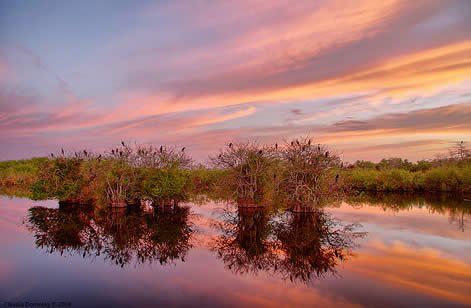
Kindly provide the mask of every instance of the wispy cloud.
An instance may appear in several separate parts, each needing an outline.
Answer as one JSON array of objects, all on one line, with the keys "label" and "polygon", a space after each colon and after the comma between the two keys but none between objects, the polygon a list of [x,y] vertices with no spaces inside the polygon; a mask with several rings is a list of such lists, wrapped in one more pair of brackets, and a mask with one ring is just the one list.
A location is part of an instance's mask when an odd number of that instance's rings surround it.
[{"label": "wispy cloud", "polygon": [[[465,123],[469,112],[462,104],[455,113],[452,107],[434,108],[468,101],[471,66],[470,5],[468,1],[362,1],[351,3],[343,1],[299,2],[295,5],[285,1],[221,1],[208,6],[206,1],[157,3],[116,10],[121,18],[133,21],[128,29],[105,14],[96,35],[83,33],[74,28],[74,33],[64,32],[54,24],[54,18],[37,17],[30,26],[20,22],[26,13],[19,8],[12,8],[5,37],[16,38],[3,40],[0,52],[0,138],[5,140],[18,135],[51,140],[74,140],[78,142],[110,142],[116,134],[144,142],[155,140],[184,142],[196,134],[204,141],[197,148],[208,151],[216,147],[217,139],[204,136],[253,137],[271,141],[274,137],[310,133],[315,134],[322,142],[343,143],[346,138],[373,150],[372,142],[388,144],[427,140],[469,136],[470,127]],[[20,31],[21,27],[42,26],[41,22],[53,28],[56,36],[45,38],[50,44],[42,43]],[[83,49],[91,52],[84,52],[83,59],[67,57]],[[58,10],[52,17],[62,18],[71,12]],[[120,31],[101,32],[107,28],[119,27]],[[62,46],[64,52],[58,53],[57,46]],[[424,110],[434,110],[432,116]]]}]

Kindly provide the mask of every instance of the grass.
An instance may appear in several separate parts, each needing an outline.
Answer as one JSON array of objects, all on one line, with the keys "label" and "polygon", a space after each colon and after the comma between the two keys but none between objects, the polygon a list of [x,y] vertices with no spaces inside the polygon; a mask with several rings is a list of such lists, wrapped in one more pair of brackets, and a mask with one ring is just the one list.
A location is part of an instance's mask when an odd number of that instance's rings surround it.
[{"label": "grass", "polygon": [[5,187],[10,187],[17,186],[28,187],[36,181],[39,169],[47,159],[45,158],[34,158],[26,160],[22,160],[0,161],[0,186]]},{"label": "grass", "polygon": [[33,199],[56,199],[67,202],[110,204],[137,204],[142,200],[151,200],[155,203],[177,202],[202,193],[217,199],[228,199],[261,198],[260,203],[274,203],[295,204],[306,199],[305,189],[311,194],[309,200],[321,200],[337,191],[370,192],[447,192],[465,194],[471,193],[471,158],[451,158],[412,162],[398,158],[384,159],[378,163],[359,161],[352,165],[346,166],[332,153],[308,140],[296,140],[282,147],[270,147],[253,144],[231,145],[213,158],[213,167],[193,164],[183,149],[130,146],[124,144],[116,149],[99,155],[84,151],[69,155],[62,153],[52,157],[0,162],[0,186],[2,191],[25,196],[31,194]]}]

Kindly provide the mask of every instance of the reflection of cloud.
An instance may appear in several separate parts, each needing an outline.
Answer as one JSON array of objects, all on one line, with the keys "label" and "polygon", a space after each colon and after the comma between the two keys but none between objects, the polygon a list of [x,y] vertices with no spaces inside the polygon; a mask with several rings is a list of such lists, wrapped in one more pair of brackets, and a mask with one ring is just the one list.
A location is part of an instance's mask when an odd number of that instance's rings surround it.
[{"label": "reflection of cloud", "polygon": [[345,267],[347,271],[353,272],[368,279],[372,279],[388,286],[387,288],[397,288],[402,289],[432,297],[446,299],[460,304],[471,305],[471,294],[468,293],[471,288],[471,266],[468,264],[448,256],[444,256],[438,251],[430,249],[422,249],[412,248],[401,243],[397,242],[389,246],[379,242],[369,242],[367,250],[359,253],[358,257],[346,263]]},{"label": "reflection of cloud", "polygon": [[433,207],[429,205],[425,205],[421,207],[416,206],[412,201],[408,207],[399,210],[392,205],[387,203],[383,206],[379,205],[373,206],[366,203],[361,205],[361,210],[357,208],[345,203],[341,207],[329,209],[334,215],[344,220],[351,222],[358,222],[363,224],[380,225],[384,233],[388,231],[399,230],[414,233],[416,237],[421,236],[433,235],[439,237],[450,239],[463,240],[471,235],[471,230],[467,229],[463,232],[449,221],[450,211],[446,210],[442,213],[432,211]]}]

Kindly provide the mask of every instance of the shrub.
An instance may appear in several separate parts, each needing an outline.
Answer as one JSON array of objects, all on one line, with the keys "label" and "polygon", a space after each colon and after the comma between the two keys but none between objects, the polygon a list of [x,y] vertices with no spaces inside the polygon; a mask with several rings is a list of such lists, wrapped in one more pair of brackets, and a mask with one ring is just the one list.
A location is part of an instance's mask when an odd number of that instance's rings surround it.
[{"label": "shrub", "polygon": [[318,207],[325,203],[329,203],[339,199],[342,191],[340,181],[339,183],[340,176],[333,171],[340,166],[340,158],[320,145],[314,146],[309,138],[303,138],[299,140],[293,140],[280,151],[283,169],[282,179],[280,185],[280,191],[284,193],[288,200],[294,207],[294,211],[300,211],[311,210],[315,207]]},{"label": "shrub", "polygon": [[253,203],[261,203],[273,187],[274,169],[276,162],[273,156],[273,150],[268,147],[263,147],[255,143],[242,143],[234,144],[230,143],[227,148],[221,151],[217,157],[210,157],[213,166],[226,171],[225,185],[233,191],[236,198],[242,204],[250,205]]},{"label": "shrub", "polygon": [[172,200],[176,202],[186,199],[187,195],[185,189],[189,182],[189,173],[177,168],[160,169],[154,168],[149,168],[144,170],[142,175],[143,179],[142,190],[144,194],[155,202],[162,203],[170,202]]}]

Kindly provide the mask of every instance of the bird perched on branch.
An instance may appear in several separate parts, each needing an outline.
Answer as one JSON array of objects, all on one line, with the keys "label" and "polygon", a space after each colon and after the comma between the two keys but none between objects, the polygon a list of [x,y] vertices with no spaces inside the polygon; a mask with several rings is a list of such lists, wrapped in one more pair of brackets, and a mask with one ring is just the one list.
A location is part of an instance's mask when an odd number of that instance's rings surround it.
[{"label": "bird perched on branch", "polygon": [[275,143],[275,149],[278,149],[278,143]]},{"label": "bird perched on branch", "polygon": [[62,147],[61,150],[62,155],[64,155],[64,149]]},{"label": "bird perched on branch", "polygon": [[329,155],[329,152],[327,150],[325,153],[325,154],[326,159]]},{"label": "bird perched on branch", "polygon": [[232,141],[230,144],[229,142],[229,146],[231,149],[233,145]]},{"label": "bird perched on branch", "polygon": [[54,156],[54,154],[52,152],[51,155],[52,159]]},{"label": "bird perched on branch", "polygon": [[258,150],[260,151],[257,153],[261,155],[262,154],[262,150]]},{"label": "bird perched on branch", "polygon": [[163,146],[160,146],[160,153],[164,152],[163,151]]},{"label": "bird perched on branch", "polygon": [[318,144],[318,151],[320,152],[321,151],[320,144]]},{"label": "bird perched on branch", "polygon": [[184,152],[186,148],[187,147],[183,147],[181,150],[181,152]]},{"label": "bird perched on branch", "polygon": [[218,156],[219,160],[220,158],[221,160],[222,154],[221,152]]},{"label": "bird perched on branch", "polygon": [[124,141],[121,141],[121,143],[124,147],[125,145]]}]

